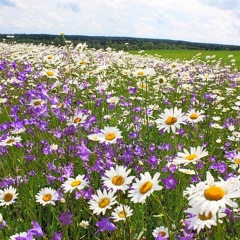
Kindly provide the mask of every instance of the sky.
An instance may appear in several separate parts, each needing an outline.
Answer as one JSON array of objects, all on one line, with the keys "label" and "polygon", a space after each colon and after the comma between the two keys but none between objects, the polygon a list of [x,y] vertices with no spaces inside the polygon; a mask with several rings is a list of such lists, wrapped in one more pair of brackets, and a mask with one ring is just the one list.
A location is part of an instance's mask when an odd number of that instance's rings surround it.
[{"label": "sky", "polygon": [[240,0],[0,0],[0,33],[5,34],[25,33],[26,34],[58,34],[62,32],[66,35],[107,36],[144,38],[165,39],[188,41],[192,42],[211,43],[234,45],[240,45]]}]

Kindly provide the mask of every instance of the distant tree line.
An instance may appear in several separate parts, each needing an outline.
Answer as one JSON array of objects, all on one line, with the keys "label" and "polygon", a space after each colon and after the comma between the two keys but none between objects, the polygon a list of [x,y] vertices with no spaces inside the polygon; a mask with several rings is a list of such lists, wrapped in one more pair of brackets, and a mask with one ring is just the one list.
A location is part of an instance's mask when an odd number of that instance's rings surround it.
[{"label": "distant tree line", "polygon": [[[181,49],[204,50],[228,50],[232,51],[236,50],[240,50],[240,46],[236,45],[228,45],[218,44],[202,43],[183,41],[178,40],[158,39],[143,38],[121,37],[90,36],[74,35],[64,35],[66,40],[71,42],[74,46],[81,42],[87,44],[89,48],[99,49],[103,49],[110,48],[117,50],[126,50],[124,51],[133,50],[146,50],[169,49],[175,50]],[[3,41],[11,43],[11,42],[22,43],[42,44],[60,46],[66,45],[65,44],[63,37],[59,35],[39,34],[16,34],[12,35],[4,34],[0,34],[0,41],[3,42]]]}]

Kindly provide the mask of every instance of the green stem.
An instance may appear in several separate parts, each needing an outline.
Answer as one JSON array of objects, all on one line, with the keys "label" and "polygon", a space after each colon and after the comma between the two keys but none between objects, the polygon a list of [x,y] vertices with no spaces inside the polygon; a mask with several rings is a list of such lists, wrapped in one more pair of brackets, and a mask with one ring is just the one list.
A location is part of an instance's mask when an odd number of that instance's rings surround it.
[{"label": "green stem", "polygon": [[171,226],[169,220],[170,219],[173,221],[175,220],[171,219],[170,217],[166,212],[160,200],[153,194],[152,195],[158,203],[161,209],[163,214],[166,221],[166,222],[168,229],[169,236],[170,236],[170,232]]}]

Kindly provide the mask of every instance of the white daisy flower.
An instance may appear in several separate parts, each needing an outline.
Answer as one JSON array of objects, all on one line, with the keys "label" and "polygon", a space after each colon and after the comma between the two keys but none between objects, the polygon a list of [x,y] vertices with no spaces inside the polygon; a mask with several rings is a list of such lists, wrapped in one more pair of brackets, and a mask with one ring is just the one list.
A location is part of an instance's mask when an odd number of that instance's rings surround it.
[{"label": "white daisy flower", "polygon": [[178,164],[182,164],[186,165],[190,163],[196,164],[196,162],[200,160],[202,158],[208,155],[208,151],[204,150],[203,147],[197,146],[199,147],[190,147],[190,153],[188,150],[184,149],[182,150],[185,152],[180,152],[176,155],[179,155],[174,159],[173,160],[173,164],[178,165]]},{"label": "white daisy flower", "polygon": [[89,139],[93,141],[99,141],[101,136],[102,136],[102,133],[93,133],[95,134],[91,134],[87,136],[88,138]]},{"label": "white daisy flower", "polygon": [[180,124],[187,124],[183,121],[185,120],[184,114],[183,114],[181,109],[177,109],[176,107],[173,109],[166,109],[165,108],[164,113],[161,114],[159,119],[155,120],[157,127],[159,130],[163,129],[169,133],[170,131],[171,129],[174,134],[177,128],[178,129],[180,128]]},{"label": "white daisy flower", "polygon": [[146,198],[151,195],[154,191],[160,190],[164,187],[158,185],[159,180],[158,179],[161,173],[157,172],[152,179],[151,174],[150,176],[149,172],[146,172],[145,174],[140,173],[141,178],[139,179],[137,179],[136,177],[135,182],[132,186],[130,191],[129,192],[128,197],[131,197],[131,201],[135,203],[145,203]]},{"label": "white daisy flower", "polygon": [[185,174],[190,175],[195,175],[195,171],[190,169],[180,168],[177,170]]},{"label": "white daisy flower", "polygon": [[11,236],[10,235],[10,240],[15,240],[20,237],[25,238],[27,237],[28,233],[26,232],[21,232],[16,234],[15,234]]},{"label": "white daisy flower", "polygon": [[197,111],[194,109],[190,110],[186,115],[186,121],[190,123],[196,123],[202,121],[203,121],[203,120],[205,117],[205,115],[203,115],[203,111]]},{"label": "white daisy flower", "polygon": [[38,98],[36,99],[32,99],[30,103],[28,105],[36,107],[41,107],[46,104],[46,100],[45,100]]},{"label": "white daisy flower", "polygon": [[159,85],[164,85],[167,81],[166,77],[162,75],[160,76],[158,76],[155,80],[155,82]]},{"label": "white daisy flower", "polygon": [[99,140],[100,142],[104,142],[108,144],[109,143],[116,143],[117,139],[122,138],[121,133],[118,128],[114,127],[105,127],[105,128],[100,130],[102,134],[99,135]]},{"label": "white daisy flower", "polygon": [[46,188],[41,189],[37,195],[35,195],[36,199],[36,202],[38,202],[42,205],[45,206],[47,204],[55,205],[55,201],[59,200],[58,199],[58,195],[57,191],[49,187],[44,187]]},{"label": "white daisy flower", "polygon": [[82,220],[79,224],[79,226],[85,229],[87,229],[87,228],[89,225],[89,221],[86,221]]},{"label": "white daisy flower", "polygon": [[63,183],[62,186],[64,190],[65,193],[70,192],[70,194],[73,190],[77,189],[78,190],[82,190],[86,185],[87,187],[87,183],[85,179],[84,181],[84,175],[79,175],[75,178],[70,178]]},{"label": "white daisy flower", "polygon": [[87,117],[87,115],[84,115],[82,112],[78,111],[77,111],[74,116],[74,117],[69,118],[67,121],[67,126],[68,126],[72,125],[76,127],[76,126],[80,124],[81,125],[86,121]]},{"label": "white daisy flower", "polygon": [[195,216],[190,218],[188,218],[184,219],[191,224],[188,227],[188,229],[198,230],[197,231],[198,234],[202,228],[203,230],[205,227],[210,228],[212,227],[210,226],[216,226],[218,222],[221,223],[223,222],[219,219],[226,216],[226,214],[220,211],[217,212],[217,214],[212,214],[211,210],[208,214],[203,213],[201,214],[197,208],[189,208],[183,212],[196,215]]},{"label": "white daisy flower", "polygon": [[110,103],[117,104],[119,101],[119,97],[111,97],[107,99],[107,102]]},{"label": "white daisy flower", "polygon": [[58,76],[58,72],[56,70],[52,70],[46,69],[42,72],[42,75],[44,75],[48,77],[49,78],[57,78]]},{"label": "white daisy flower", "polygon": [[19,195],[16,191],[16,189],[11,186],[9,186],[9,187],[2,190],[0,190],[0,206],[10,205],[14,203],[15,203],[16,200],[18,195]]},{"label": "white daisy flower", "polygon": [[0,142],[0,146],[11,146],[15,145],[20,142],[21,142],[22,138],[21,140],[21,137],[17,136],[6,136],[8,137]]},{"label": "white daisy flower", "polygon": [[210,212],[215,215],[218,210],[225,211],[226,205],[235,208],[239,205],[235,202],[230,199],[240,198],[240,183],[239,178],[230,178],[225,181],[220,178],[221,181],[215,182],[213,177],[209,171],[207,173],[206,181],[197,183],[196,186],[192,185],[185,190],[183,194],[188,196],[189,204],[192,208],[198,208],[200,214],[205,213],[206,217]]},{"label": "white daisy flower", "polygon": [[135,178],[132,176],[127,176],[130,174],[131,170],[132,169],[127,170],[127,167],[121,166],[116,166],[115,169],[112,167],[111,166],[110,170],[107,170],[102,178],[103,182],[104,185],[109,189],[113,190],[113,192],[116,192],[118,190],[122,190],[125,194],[125,191],[129,188],[128,186],[132,181]]},{"label": "white daisy flower", "polygon": [[103,215],[105,214],[107,209],[111,209],[114,204],[116,204],[116,200],[115,200],[117,196],[114,196],[114,192],[112,191],[107,192],[105,188],[102,193],[101,189],[97,190],[97,194],[95,194],[93,195],[91,200],[89,201],[90,209],[93,210],[93,213],[98,215],[102,213]]},{"label": "white daisy flower", "polygon": [[135,69],[137,70],[133,71],[133,74],[132,72],[133,76],[137,77],[146,76],[152,76],[156,74],[155,70],[152,68],[138,68],[140,69]]},{"label": "white daisy flower", "polygon": [[168,228],[163,226],[161,226],[156,228],[155,228],[152,233],[153,237],[157,238],[158,237],[161,235],[162,238],[160,239],[167,239],[169,237]]},{"label": "white daisy flower", "polygon": [[132,216],[133,212],[132,214],[133,210],[127,205],[122,205],[122,204],[113,210],[115,211],[113,212],[112,213],[112,217],[114,220],[114,222],[121,221],[125,221],[128,217]]},{"label": "white daisy flower", "polygon": [[236,155],[233,160],[236,164],[240,164],[240,152],[239,150],[236,154]]}]

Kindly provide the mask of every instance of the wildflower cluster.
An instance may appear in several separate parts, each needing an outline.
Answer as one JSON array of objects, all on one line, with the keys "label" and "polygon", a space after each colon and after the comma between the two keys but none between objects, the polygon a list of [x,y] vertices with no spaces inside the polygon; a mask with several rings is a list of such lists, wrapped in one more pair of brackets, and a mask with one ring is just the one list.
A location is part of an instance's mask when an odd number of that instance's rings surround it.
[{"label": "wildflower cluster", "polygon": [[53,240],[66,239],[188,239],[220,239],[224,233],[228,233],[227,239],[234,239],[239,236],[240,160],[239,142],[240,138],[240,73],[234,64],[224,65],[219,61],[208,59],[202,62],[198,56],[189,61],[172,60],[144,55],[134,55],[108,48],[104,50],[89,49],[86,43],[79,43],[76,47],[65,40],[66,46],[58,47],[41,45],[0,43],[0,159],[0,239],[49,239]]}]

